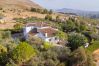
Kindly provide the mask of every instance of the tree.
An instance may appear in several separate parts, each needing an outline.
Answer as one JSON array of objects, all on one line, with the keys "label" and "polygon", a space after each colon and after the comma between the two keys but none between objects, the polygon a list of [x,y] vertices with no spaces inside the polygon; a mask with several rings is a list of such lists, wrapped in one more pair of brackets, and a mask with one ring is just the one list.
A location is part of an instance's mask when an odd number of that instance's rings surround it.
[{"label": "tree", "polygon": [[51,10],[50,9],[49,14],[52,14],[54,12]]},{"label": "tree", "polygon": [[50,15],[46,15],[45,18],[47,20],[52,20],[52,16]]},{"label": "tree", "polygon": [[7,62],[6,66],[17,66],[17,64],[15,64],[15,62],[11,59],[10,58],[9,62]]},{"label": "tree", "polygon": [[[66,58],[69,58],[70,52],[71,52],[69,48],[65,47],[54,47],[56,46],[52,47],[46,51],[42,52],[42,55],[40,56],[44,57],[44,62],[45,60],[48,61],[50,58],[52,60],[55,65],[53,66],[56,66],[63,62],[67,62],[69,60]],[[49,63],[46,64],[51,65]],[[46,62],[45,62],[45,63],[46,63]]]},{"label": "tree", "polygon": [[60,61],[62,62],[66,62],[68,59],[71,52],[71,50],[67,47],[53,47],[49,50],[51,50],[51,52],[55,52],[57,54],[55,55],[59,55],[57,56]]},{"label": "tree", "polygon": [[42,13],[42,9],[36,9],[38,13]]},{"label": "tree", "polygon": [[4,16],[1,12],[0,14],[0,18],[1,20]]},{"label": "tree", "polygon": [[7,48],[1,45],[0,46],[0,65],[3,66],[7,61],[8,60],[7,55]]},{"label": "tree", "polygon": [[6,52],[7,52],[7,48],[1,45],[0,46],[0,54]]},{"label": "tree", "polygon": [[69,64],[73,64],[70,66],[88,66],[86,65],[87,59],[87,55],[85,49],[83,47],[79,47],[79,48],[72,52],[71,57],[71,61],[70,59],[71,63]]},{"label": "tree", "polygon": [[43,47],[46,51],[47,50],[51,48],[52,47],[54,46],[52,44],[48,42],[44,42]]},{"label": "tree", "polygon": [[0,31],[0,41],[1,45],[6,47],[8,52],[14,50],[12,49],[16,47],[16,44],[19,44],[14,40],[13,39],[11,36],[11,32],[9,31]]},{"label": "tree", "polygon": [[0,8],[0,10],[3,10],[3,8]]},{"label": "tree", "polygon": [[56,64],[52,59],[48,59],[48,61],[47,59],[44,65],[47,66],[56,66]]},{"label": "tree", "polygon": [[59,16],[56,16],[56,20],[57,22],[61,19],[60,18]]},{"label": "tree", "polygon": [[78,25],[76,25],[76,31],[78,32],[82,32],[87,30],[87,26],[82,24]]},{"label": "tree", "polygon": [[7,38],[11,38],[11,32],[9,31],[4,31],[6,32],[2,32],[2,38],[5,39]]},{"label": "tree", "polygon": [[32,13],[33,12],[36,12],[38,10],[35,8],[31,8]]},{"label": "tree", "polygon": [[65,40],[67,40],[67,34],[61,31],[57,31],[56,36],[57,37],[60,39]]},{"label": "tree", "polygon": [[33,47],[28,44],[29,43],[23,42],[17,46],[12,52],[11,54],[13,54],[11,56],[13,60],[19,63],[24,62],[28,60],[34,56],[36,55],[36,51],[37,50],[33,49]]},{"label": "tree", "polygon": [[82,31],[84,31],[88,28],[84,25],[80,25],[80,30]]},{"label": "tree", "polygon": [[44,42],[41,38],[35,37],[34,37],[31,35],[30,34],[28,40],[27,38],[28,44],[29,42],[32,46],[33,44],[40,45],[44,43]]},{"label": "tree", "polygon": [[71,48],[71,50],[74,50],[83,45],[87,42],[87,39],[84,35],[76,33],[71,33],[68,38],[69,45]]},{"label": "tree", "polygon": [[70,59],[71,63],[69,64],[73,64],[69,66],[95,66],[92,56],[92,54],[88,51],[83,48],[85,47],[79,47],[78,49],[74,50],[71,54],[71,58]]},{"label": "tree", "polygon": [[18,23],[14,25],[14,29],[18,30],[22,29],[22,26],[24,26],[20,23]]},{"label": "tree", "polygon": [[92,54],[88,51],[86,51],[87,57],[87,59],[86,66],[96,66],[96,63],[95,65],[94,60]]},{"label": "tree", "polygon": [[63,31],[67,32],[71,32],[75,30],[76,27],[74,22],[71,21],[73,20],[68,20],[65,24],[64,23],[62,27]]},{"label": "tree", "polygon": [[48,10],[46,9],[44,9],[42,13],[44,14],[48,14]]}]

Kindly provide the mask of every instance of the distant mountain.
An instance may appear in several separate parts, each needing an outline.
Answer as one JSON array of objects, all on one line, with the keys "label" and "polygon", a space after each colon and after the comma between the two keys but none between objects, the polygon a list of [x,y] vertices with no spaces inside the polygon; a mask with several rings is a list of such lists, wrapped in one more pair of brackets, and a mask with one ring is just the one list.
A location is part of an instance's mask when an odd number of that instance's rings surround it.
[{"label": "distant mountain", "polygon": [[18,8],[19,10],[19,8],[23,9],[32,8],[30,7],[38,8],[42,8],[42,7],[30,0],[0,0],[0,8],[10,9],[14,8]]},{"label": "distant mountain", "polygon": [[73,9],[63,8],[64,9],[59,9],[55,11],[65,13],[70,13],[74,14],[85,17],[94,18],[99,18],[99,12],[97,11],[89,11],[77,10]]}]

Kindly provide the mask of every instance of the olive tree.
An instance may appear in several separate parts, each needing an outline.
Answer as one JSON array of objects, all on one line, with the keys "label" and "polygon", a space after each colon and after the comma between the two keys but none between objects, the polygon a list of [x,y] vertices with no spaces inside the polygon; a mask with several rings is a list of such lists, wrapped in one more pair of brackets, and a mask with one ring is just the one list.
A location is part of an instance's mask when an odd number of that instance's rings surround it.
[{"label": "olive tree", "polygon": [[68,38],[69,45],[72,51],[73,50],[74,50],[81,46],[82,46],[88,41],[86,37],[84,35],[77,33],[71,33]]},{"label": "olive tree", "polygon": [[12,55],[11,56],[13,60],[19,63],[24,62],[30,59],[34,56],[36,55],[36,51],[35,48],[34,50],[32,46],[25,42],[23,42],[17,46],[12,52]]}]

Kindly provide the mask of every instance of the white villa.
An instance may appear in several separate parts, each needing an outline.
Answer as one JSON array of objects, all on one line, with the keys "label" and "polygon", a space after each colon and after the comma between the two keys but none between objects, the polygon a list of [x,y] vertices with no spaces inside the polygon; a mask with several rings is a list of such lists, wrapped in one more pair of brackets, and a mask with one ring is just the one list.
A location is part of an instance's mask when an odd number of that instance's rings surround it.
[{"label": "white villa", "polygon": [[55,33],[59,30],[51,27],[47,24],[43,22],[35,22],[33,23],[29,23],[25,25],[24,30],[24,37],[27,39],[30,33],[32,36],[35,36],[42,39],[43,40],[48,42],[55,43],[57,44],[59,41],[59,40],[55,35]]}]

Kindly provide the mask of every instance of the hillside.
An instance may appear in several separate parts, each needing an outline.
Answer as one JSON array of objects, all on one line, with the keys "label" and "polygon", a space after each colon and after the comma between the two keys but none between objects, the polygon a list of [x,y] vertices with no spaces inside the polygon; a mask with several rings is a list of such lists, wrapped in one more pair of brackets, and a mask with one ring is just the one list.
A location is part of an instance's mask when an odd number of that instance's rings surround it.
[{"label": "hillside", "polygon": [[[45,18],[46,14],[39,13],[37,12],[33,12],[30,10],[29,9],[33,7],[34,8],[43,10],[44,8],[34,2],[30,0],[9,0],[11,1],[7,0],[0,0],[0,15],[1,14],[2,14],[2,15],[1,15],[0,16],[1,16],[1,18],[3,14],[3,19],[2,17],[2,19],[0,19],[0,23],[2,22],[5,24],[0,24],[1,27],[0,28],[0,29],[4,29],[8,28],[9,29],[13,28],[13,25],[16,24],[16,21],[12,19],[17,18],[21,18],[34,17],[41,18]],[[54,18],[58,15],[60,14],[52,14],[53,18]],[[61,14],[62,18],[63,17],[65,16]]]},{"label": "hillside", "polygon": [[73,9],[65,8],[56,10],[57,12],[68,13],[75,14],[79,16],[82,16],[92,18],[98,18],[99,20],[99,12],[97,11],[86,11]]},{"label": "hillside", "polygon": [[31,17],[31,16],[40,18],[40,17],[43,15],[38,13],[32,12],[31,13],[29,9],[33,8],[31,7],[35,8],[42,9],[42,7],[34,2],[30,0],[0,0],[0,17],[4,16],[2,17],[4,18],[0,19],[0,23],[4,22],[3,23],[5,24],[0,24],[1,28],[0,26],[0,29],[4,29],[8,28],[9,29],[13,28],[13,25],[16,24],[14,20],[12,19],[17,18],[22,18]]},{"label": "hillside", "polygon": [[7,0],[0,0],[0,7],[4,9],[9,9],[16,8],[27,9],[32,7],[37,8],[41,8],[41,6],[39,6],[39,5],[35,3],[30,0],[9,0],[11,1]]},{"label": "hillside", "polygon": [[[42,7],[34,2],[31,2],[34,0],[0,0],[0,66],[97,66],[94,64],[98,64],[96,65],[99,66],[99,20],[97,19],[84,18],[79,16],[79,15],[83,16],[82,15],[92,12],[87,12],[78,10],[68,9],[63,9],[63,11],[60,10],[60,12],[56,12],[52,10],[46,9]],[[48,1],[47,5],[49,3]]]}]

